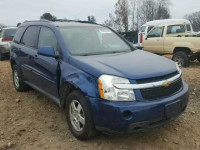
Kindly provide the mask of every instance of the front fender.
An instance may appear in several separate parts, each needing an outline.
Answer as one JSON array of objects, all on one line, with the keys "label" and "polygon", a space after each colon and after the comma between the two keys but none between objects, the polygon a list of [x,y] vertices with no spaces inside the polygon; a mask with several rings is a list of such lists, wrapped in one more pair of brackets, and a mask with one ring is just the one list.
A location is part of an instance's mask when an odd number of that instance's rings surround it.
[{"label": "front fender", "polygon": [[97,78],[91,75],[76,68],[66,63],[63,63],[65,64],[61,66],[61,85],[66,84],[64,83],[69,83],[75,87],[81,90],[85,96],[94,97],[99,97],[98,86]]}]

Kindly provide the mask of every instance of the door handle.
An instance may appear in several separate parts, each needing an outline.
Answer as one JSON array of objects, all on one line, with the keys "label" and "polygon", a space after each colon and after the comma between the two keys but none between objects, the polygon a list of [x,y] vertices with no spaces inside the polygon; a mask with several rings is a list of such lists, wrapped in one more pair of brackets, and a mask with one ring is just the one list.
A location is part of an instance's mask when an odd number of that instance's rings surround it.
[{"label": "door handle", "polygon": [[34,59],[38,59],[38,55],[34,55]]}]

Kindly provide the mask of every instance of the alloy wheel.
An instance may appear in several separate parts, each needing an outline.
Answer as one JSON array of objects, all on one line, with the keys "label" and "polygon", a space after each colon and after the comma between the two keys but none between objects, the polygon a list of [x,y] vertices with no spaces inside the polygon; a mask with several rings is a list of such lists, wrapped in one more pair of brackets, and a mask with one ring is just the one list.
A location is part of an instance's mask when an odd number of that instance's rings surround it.
[{"label": "alloy wheel", "polygon": [[80,103],[76,100],[72,100],[71,104],[70,105],[69,113],[70,117],[70,121],[74,129],[78,132],[80,132],[84,130],[85,122],[85,117],[83,109]]}]

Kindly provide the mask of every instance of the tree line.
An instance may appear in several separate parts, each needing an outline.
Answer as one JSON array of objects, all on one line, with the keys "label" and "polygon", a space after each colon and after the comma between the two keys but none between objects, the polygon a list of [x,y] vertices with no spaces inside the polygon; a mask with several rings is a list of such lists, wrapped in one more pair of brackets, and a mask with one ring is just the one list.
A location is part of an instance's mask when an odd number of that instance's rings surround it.
[{"label": "tree line", "polygon": [[115,7],[115,11],[114,14],[109,13],[109,18],[103,23],[108,26],[109,26],[114,29],[121,32],[125,31],[134,30],[138,30],[141,25],[149,21],[162,19],[166,19],[170,18],[170,12],[169,8],[170,4],[170,0],[118,0],[114,7]]},{"label": "tree line", "polygon": [[[50,20],[48,21],[53,21],[57,19],[56,16],[55,16],[50,13],[45,13],[39,18],[41,19]],[[94,22],[95,23],[96,22],[96,18],[95,17],[91,15],[92,16],[88,16],[87,18],[89,22]],[[66,20],[67,20],[67,19],[66,18]]]},{"label": "tree line", "polygon": [[195,12],[184,16],[184,18],[190,21],[193,27],[193,30],[196,31],[200,31],[200,11],[196,12]]}]

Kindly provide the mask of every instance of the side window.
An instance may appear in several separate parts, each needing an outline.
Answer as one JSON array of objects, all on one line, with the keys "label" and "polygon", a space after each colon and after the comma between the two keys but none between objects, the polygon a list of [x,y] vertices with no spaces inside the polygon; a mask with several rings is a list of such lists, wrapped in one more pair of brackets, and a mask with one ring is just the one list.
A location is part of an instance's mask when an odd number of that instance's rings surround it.
[{"label": "side window", "polygon": [[189,31],[189,33],[192,29],[191,30],[191,25],[190,24],[186,24],[187,31]]},{"label": "side window", "polygon": [[158,27],[154,28],[148,35],[148,38],[151,38],[162,37],[163,29],[163,27]]},{"label": "side window", "polygon": [[16,43],[20,43],[21,38],[24,32],[25,28],[26,27],[23,26],[19,27],[14,37],[14,42]]},{"label": "side window", "polygon": [[44,46],[49,46],[53,47],[56,52],[57,50],[57,40],[55,35],[53,31],[50,29],[46,27],[42,27],[40,31],[39,39],[38,44],[38,48]]},{"label": "side window", "polygon": [[174,25],[172,26],[168,26],[167,29],[167,34],[171,34],[184,33],[185,31],[184,25]]},{"label": "side window", "polygon": [[30,26],[25,32],[23,37],[21,43],[22,44],[28,47],[31,47],[37,49],[37,40],[40,28],[39,26]]}]

